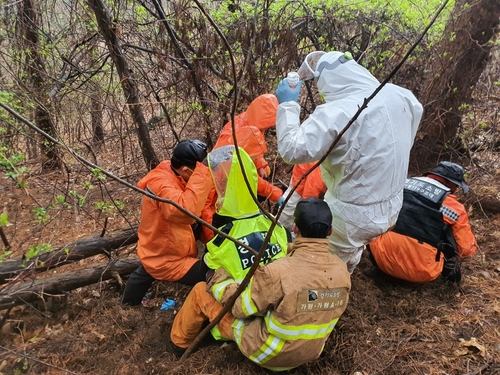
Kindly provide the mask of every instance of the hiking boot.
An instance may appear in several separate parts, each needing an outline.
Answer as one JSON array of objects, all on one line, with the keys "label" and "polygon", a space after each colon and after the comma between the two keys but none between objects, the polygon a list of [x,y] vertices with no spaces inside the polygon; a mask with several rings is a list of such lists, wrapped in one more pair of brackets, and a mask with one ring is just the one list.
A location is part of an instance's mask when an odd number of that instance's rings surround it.
[{"label": "hiking boot", "polygon": [[182,356],[185,352],[188,349],[186,348],[182,348],[176,345],[170,340],[169,339],[168,346],[168,351],[173,354],[178,358],[182,357]]}]

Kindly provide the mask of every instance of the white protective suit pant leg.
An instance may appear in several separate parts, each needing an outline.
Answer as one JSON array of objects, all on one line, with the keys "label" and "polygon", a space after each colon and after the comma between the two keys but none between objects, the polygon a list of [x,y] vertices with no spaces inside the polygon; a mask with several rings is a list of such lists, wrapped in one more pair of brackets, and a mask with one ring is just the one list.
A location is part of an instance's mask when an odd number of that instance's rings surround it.
[{"label": "white protective suit pant leg", "polygon": [[328,204],[332,212],[333,218],[332,227],[333,231],[329,238],[330,246],[330,251],[340,257],[348,265],[348,271],[352,274],[355,268],[360,261],[365,245],[376,237],[385,232],[395,225],[402,203],[402,199],[397,198],[377,204],[362,206],[354,205],[341,202],[327,192],[325,196],[325,200]]},{"label": "white protective suit pant leg", "polygon": [[[278,221],[282,225],[289,230],[293,237],[295,237],[293,232],[294,218],[294,214],[296,206],[302,197],[295,191],[294,191],[290,197],[282,212]],[[290,181],[290,185],[283,195],[286,199],[293,187]]]}]

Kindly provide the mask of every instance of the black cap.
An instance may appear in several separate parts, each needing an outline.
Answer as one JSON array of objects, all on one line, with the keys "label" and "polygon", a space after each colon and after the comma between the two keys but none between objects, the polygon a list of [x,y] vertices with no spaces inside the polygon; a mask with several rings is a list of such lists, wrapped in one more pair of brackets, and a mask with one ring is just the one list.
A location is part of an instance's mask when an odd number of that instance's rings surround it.
[{"label": "black cap", "polygon": [[450,162],[446,161],[442,161],[431,171],[424,174],[424,176],[431,174],[439,176],[461,187],[464,193],[466,193],[469,191],[469,187],[465,182],[464,173],[465,175],[465,169],[461,166],[455,163]]},{"label": "black cap", "polygon": [[297,203],[294,214],[294,221],[298,228],[301,232],[305,231],[312,224],[320,223],[327,225],[329,229],[332,224],[332,214],[328,205],[325,201],[316,197],[308,197],[310,198],[302,199]]},{"label": "black cap", "polygon": [[181,166],[195,167],[196,162],[202,162],[206,158],[207,154],[207,145],[199,140],[192,139],[188,139],[182,141],[174,148],[173,153],[171,160],[174,167],[178,168]]}]

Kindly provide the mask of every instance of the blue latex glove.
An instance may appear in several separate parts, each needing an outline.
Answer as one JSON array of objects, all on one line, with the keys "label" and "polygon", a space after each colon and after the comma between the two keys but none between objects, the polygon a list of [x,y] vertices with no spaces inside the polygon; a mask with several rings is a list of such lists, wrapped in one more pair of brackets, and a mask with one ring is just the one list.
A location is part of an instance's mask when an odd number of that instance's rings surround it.
[{"label": "blue latex glove", "polygon": [[170,299],[167,298],[162,304],[160,310],[161,310],[165,311],[170,309],[174,307],[176,304],[174,300]]},{"label": "blue latex glove", "polygon": [[277,200],[276,204],[279,206],[277,207],[281,207],[283,204],[285,199],[284,196],[282,196]]},{"label": "blue latex glove", "polygon": [[276,91],[276,96],[280,104],[286,102],[293,101],[298,102],[302,81],[298,82],[295,88],[291,88],[288,83],[287,78],[281,80]]}]

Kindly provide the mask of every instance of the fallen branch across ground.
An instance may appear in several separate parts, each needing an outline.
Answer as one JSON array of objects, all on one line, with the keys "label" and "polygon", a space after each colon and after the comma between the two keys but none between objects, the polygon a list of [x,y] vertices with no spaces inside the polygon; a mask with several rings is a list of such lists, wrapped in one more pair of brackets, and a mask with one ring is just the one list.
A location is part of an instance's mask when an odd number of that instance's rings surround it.
[{"label": "fallen branch across ground", "polygon": [[130,244],[136,243],[138,239],[137,234],[137,226],[112,233],[107,237],[91,236],[78,240],[67,246],[58,248],[48,253],[44,253],[32,258],[28,261],[22,257],[8,260],[0,265],[0,284],[4,284],[18,276],[19,281],[26,275],[28,276],[67,264],[100,254],[105,254],[111,251]]},{"label": "fallen branch across ground", "polygon": [[128,275],[138,267],[141,262],[137,259],[127,259],[107,262],[102,262],[91,267],[74,270],[56,275],[51,277],[36,279],[32,281],[19,284],[14,284],[8,288],[4,288],[0,293],[0,310],[6,309],[13,306],[29,303],[41,299],[73,290],[77,288],[114,278],[117,273],[121,275]]}]

